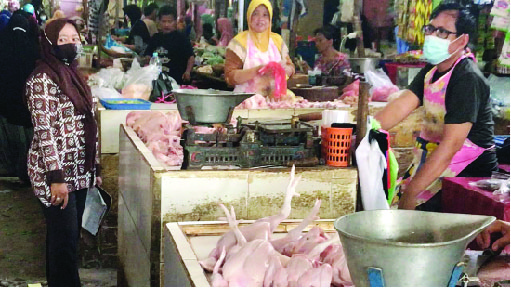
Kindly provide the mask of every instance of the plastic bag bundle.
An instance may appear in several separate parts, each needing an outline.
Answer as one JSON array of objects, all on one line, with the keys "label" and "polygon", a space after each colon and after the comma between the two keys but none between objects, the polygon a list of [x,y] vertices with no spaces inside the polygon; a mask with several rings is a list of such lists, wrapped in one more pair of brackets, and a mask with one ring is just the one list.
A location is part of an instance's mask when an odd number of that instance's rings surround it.
[{"label": "plastic bag bundle", "polygon": [[107,69],[102,69],[97,73],[89,77],[88,83],[91,87],[94,86],[109,88],[120,89],[124,87],[125,79],[125,73],[117,68],[105,68]]},{"label": "plastic bag bundle", "polygon": [[278,100],[282,97],[286,96],[287,92],[287,84],[286,73],[284,69],[280,63],[272,61],[258,71],[259,75],[263,75],[269,73],[273,76],[275,83],[275,88],[273,92],[273,97]]},{"label": "plastic bag bundle", "polygon": [[387,101],[389,95],[398,91],[400,91],[398,87],[392,83],[390,79],[384,71],[380,69],[373,71],[375,70],[366,71],[364,74],[368,83],[373,87],[370,89],[371,99],[372,101],[385,102]]},{"label": "plastic bag bundle", "polygon": [[152,91],[153,81],[157,79],[160,73],[159,68],[155,65],[151,65],[141,68],[137,60],[135,59],[129,71],[126,72],[126,81],[124,86],[122,92],[123,97],[128,98],[137,98],[141,99],[148,100]]}]

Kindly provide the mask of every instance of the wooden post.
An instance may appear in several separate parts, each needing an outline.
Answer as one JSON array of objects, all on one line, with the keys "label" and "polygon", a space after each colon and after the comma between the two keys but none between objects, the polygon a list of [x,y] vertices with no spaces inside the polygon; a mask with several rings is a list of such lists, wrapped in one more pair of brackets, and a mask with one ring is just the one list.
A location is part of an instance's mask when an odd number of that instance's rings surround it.
[{"label": "wooden post", "polygon": [[365,82],[360,82],[359,91],[359,98],[356,121],[357,119],[356,140],[356,147],[358,147],[362,139],[365,135],[368,129],[367,124],[367,118],[369,114],[369,109],[368,105],[370,96],[369,94],[370,84],[364,81]]},{"label": "wooden post", "polygon": [[362,7],[362,1],[364,0],[355,0],[354,3],[354,14],[353,19],[354,29],[357,34],[357,45],[358,57],[360,58],[364,58],[365,56],[364,46],[363,39],[363,34],[361,26],[361,16],[360,18]]},{"label": "wooden post", "polygon": [[[368,128],[367,125],[367,118],[369,113],[369,109],[368,105],[369,101],[369,94],[370,84],[364,81],[365,82],[360,82],[359,91],[359,99],[356,120],[357,127],[356,128],[356,147],[357,149],[362,139],[365,135]],[[363,207],[361,199],[360,184],[358,182],[357,192],[356,207],[356,211],[362,211]],[[354,163],[356,166],[356,157]]]},{"label": "wooden post", "polygon": [[295,51],[296,49],[296,43],[297,31],[299,20],[299,16],[300,10],[298,6],[296,1],[293,1],[292,16],[288,18],[291,20],[292,18],[292,23],[290,23],[289,28],[290,26],[289,45],[289,54],[290,58],[294,58],[296,53]]}]

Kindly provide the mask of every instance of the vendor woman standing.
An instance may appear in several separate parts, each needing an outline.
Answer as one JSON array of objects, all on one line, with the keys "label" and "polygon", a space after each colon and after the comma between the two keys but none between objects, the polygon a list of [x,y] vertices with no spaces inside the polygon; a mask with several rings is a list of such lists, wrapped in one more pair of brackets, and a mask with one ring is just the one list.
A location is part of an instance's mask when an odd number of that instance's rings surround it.
[{"label": "vendor woman standing", "polygon": [[264,96],[268,96],[270,91],[270,82],[267,77],[258,75],[258,71],[267,64],[272,61],[281,63],[286,72],[287,76],[291,76],[294,72],[294,67],[289,56],[289,52],[280,35],[271,32],[272,6],[268,0],[252,0],[247,11],[247,17],[249,30],[239,34],[229,42],[226,53],[225,73],[227,83],[231,85],[235,85],[235,91],[239,92],[256,93],[260,94]]},{"label": "vendor woman standing", "polygon": [[414,161],[405,175],[406,179],[399,202],[399,208],[433,211],[440,211],[441,198],[438,192],[441,187],[441,177],[488,177],[497,166],[493,137],[493,122],[491,113],[489,96],[490,92],[488,82],[479,70],[472,54],[467,54],[465,49],[469,41],[469,35],[475,30],[475,20],[466,9],[456,4],[441,4],[432,12],[429,24],[425,25],[423,29],[426,36],[423,50],[425,59],[430,63],[420,71],[407,90],[400,91],[400,97],[389,104],[374,117],[380,122],[383,129],[388,130],[403,120],[414,110],[420,106],[425,106],[425,115],[422,131],[416,142],[414,153]]}]

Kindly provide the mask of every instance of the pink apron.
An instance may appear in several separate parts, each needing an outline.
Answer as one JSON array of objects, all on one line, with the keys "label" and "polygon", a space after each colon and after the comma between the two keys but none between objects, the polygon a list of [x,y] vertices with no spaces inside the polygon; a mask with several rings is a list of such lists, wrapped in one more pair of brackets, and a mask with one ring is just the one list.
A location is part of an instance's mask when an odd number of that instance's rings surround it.
[{"label": "pink apron", "polygon": [[[446,114],[445,100],[447,87],[452,75],[455,66],[468,56],[463,56],[457,60],[450,71],[441,77],[436,82],[432,82],[433,75],[437,70],[436,66],[426,74],[424,82],[424,94],[423,105],[425,109],[425,116],[420,137],[417,137],[413,152],[414,158],[403,178],[402,186],[402,190],[408,185],[419,169],[425,162],[427,158],[438,146],[441,141],[444,127],[444,118]],[[440,177],[427,187],[427,189],[419,193],[416,200],[416,205],[423,204],[434,196],[441,188],[441,179],[444,177],[455,177],[480,156],[485,151],[492,148],[486,149],[478,146],[466,138],[462,147],[453,157],[450,164]],[[467,57],[473,58],[471,54]]]},{"label": "pink apron", "polygon": [[[268,45],[268,49],[266,52],[262,52],[255,46],[249,35],[247,42],[247,51],[245,61],[243,67],[244,70],[256,67],[260,65],[265,65],[272,61],[277,62],[281,62],[282,58],[281,54],[279,50],[270,37]],[[245,83],[240,85],[236,85],[234,91],[237,92],[251,93],[255,93],[263,95],[267,95],[269,92],[264,90],[269,88],[268,78],[264,77],[256,76],[255,78]]]}]

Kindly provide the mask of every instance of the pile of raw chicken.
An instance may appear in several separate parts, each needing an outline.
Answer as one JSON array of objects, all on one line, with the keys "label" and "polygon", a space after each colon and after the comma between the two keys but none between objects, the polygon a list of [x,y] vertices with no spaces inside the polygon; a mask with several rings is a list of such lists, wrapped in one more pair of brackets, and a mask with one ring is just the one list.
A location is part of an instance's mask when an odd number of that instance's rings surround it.
[{"label": "pile of raw chicken", "polygon": [[311,212],[301,223],[282,238],[274,238],[273,233],[280,223],[290,215],[292,197],[299,196],[294,190],[301,177],[295,177],[295,169],[293,165],[289,183],[283,205],[279,214],[259,219],[252,224],[239,228],[233,206],[229,211],[224,205],[220,205],[226,214],[231,230],[221,237],[207,258],[199,262],[203,268],[212,273],[211,281],[213,286],[222,287],[232,286],[245,287],[313,287],[336,286],[353,286],[348,269],[342,246],[337,235],[329,236],[320,227],[313,227],[307,233],[303,233],[310,223],[317,219],[321,201],[317,200]]},{"label": "pile of raw chicken", "polygon": [[242,109],[278,109],[301,108],[311,108],[334,109],[345,107],[348,105],[353,105],[358,103],[359,87],[360,81],[357,80],[352,83],[343,89],[343,93],[340,98],[333,101],[315,102],[309,102],[308,100],[292,95],[284,98],[279,101],[273,101],[268,99],[261,95],[257,94],[247,99],[235,108]]},{"label": "pile of raw chicken", "polygon": [[[158,111],[131,111],[126,118],[126,125],[133,129],[136,134],[153,154],[158,161],[165,165],[170,167],[181,166],[184,157],[183,148],[180,144],[180,141],[183,130],[182,125],[188,122],[181,119],[179,112],[173,111],[165,113]],[[196,133],[205,134],[211,134],[215,132],[225,133],[226,129],[222,126],[213,128],[202,126],[192,126]],[[236,121],[234,118],[231,122],[236,127]]]}]

